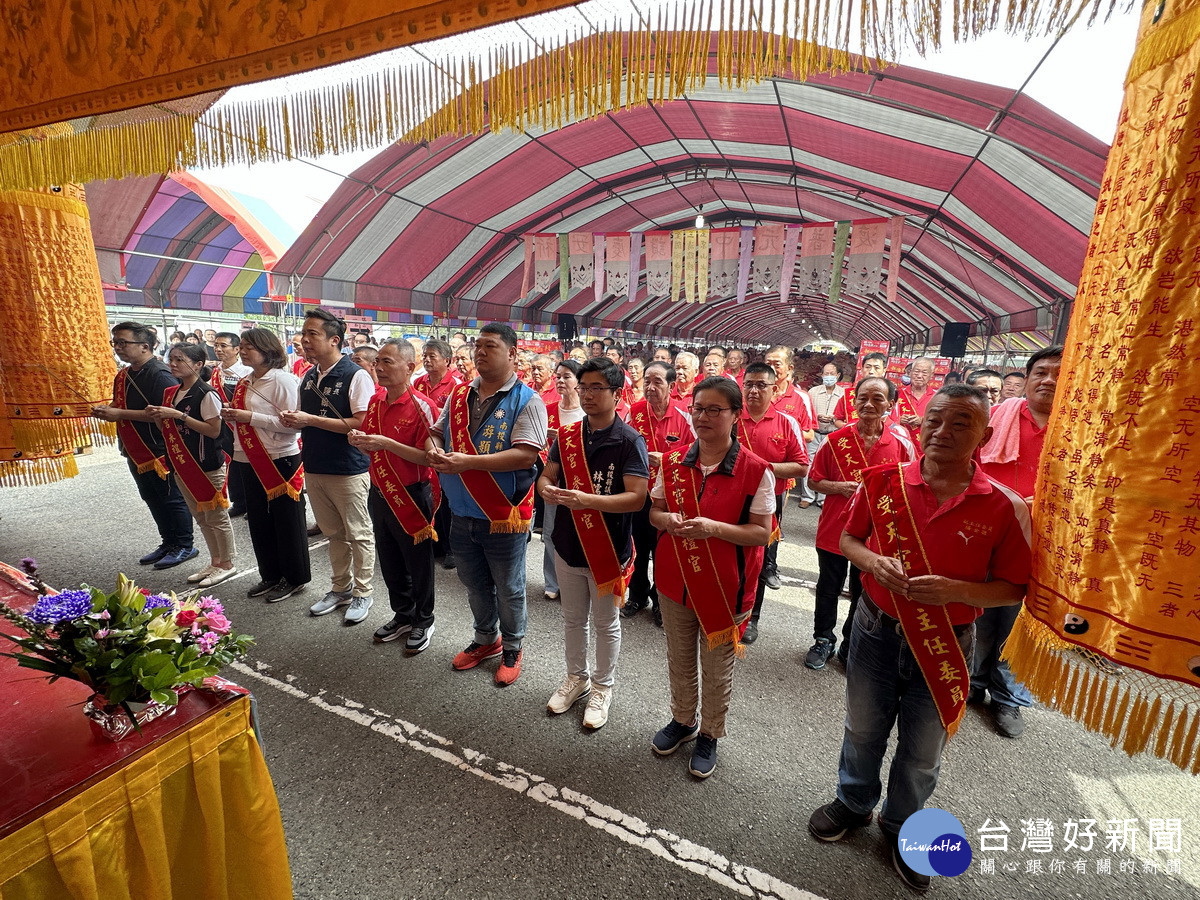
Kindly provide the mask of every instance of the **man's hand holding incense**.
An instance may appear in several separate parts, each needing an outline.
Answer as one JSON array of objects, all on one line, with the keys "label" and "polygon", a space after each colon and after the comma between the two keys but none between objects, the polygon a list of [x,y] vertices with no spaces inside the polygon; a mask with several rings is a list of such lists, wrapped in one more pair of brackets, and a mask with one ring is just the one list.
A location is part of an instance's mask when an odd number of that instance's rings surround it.
[{"label": "man's hand holding incense", "polygon": [[908,596],[911,582],[904,572],[903,566],[898,559],[881,556],[875,558],[870,569],[870,573],[881,586],[895,593]]}]

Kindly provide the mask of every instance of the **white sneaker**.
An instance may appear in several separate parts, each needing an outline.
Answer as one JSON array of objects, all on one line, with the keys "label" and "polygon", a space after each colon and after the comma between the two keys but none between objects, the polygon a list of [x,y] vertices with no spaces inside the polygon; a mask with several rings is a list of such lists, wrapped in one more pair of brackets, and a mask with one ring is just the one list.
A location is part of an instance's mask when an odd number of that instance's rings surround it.
[{"label": "white sneaker", "polygon": [[606,724],[612,697],[612,688],[596,685],[589,698],[584,712],[583,723],[584,727],[593,730],[601,728]]},{"label": "white sneaker", "polygon": [[215,572],[220,570],[214,565],[210,565],[202,569],[187,576],[187,583],[197,583],[203,581]]},{"label": "white sneaker", "polygon": [[554,714],[560,714],[568,711],[579,698],[588,694],[593,689],[590,680],[587,676],[567,675],[565,681],[554,693],[549,700],[547,706],[548,711]]},{"label": "white sneaker", "polygon": [[208,576],[198,583],[200,588],[208,588],[216,585],[232,577],[237,572],[236,567],[231,566],[227,569],[215,566],[210,569]]}]

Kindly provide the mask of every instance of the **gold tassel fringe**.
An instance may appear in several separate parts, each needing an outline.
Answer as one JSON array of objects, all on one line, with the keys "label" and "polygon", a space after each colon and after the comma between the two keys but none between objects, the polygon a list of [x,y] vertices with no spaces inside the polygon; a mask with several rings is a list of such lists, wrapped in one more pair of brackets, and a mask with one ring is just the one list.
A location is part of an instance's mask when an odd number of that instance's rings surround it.
[{"label": "gold tassel fringe", "polygon": [[1002,655],[1016,675],[1040,702],[1082,723],[1090,731],[1106,736],[1113,748],[1119,747],[1128,755],[1146,752],[1167,760],[1186,772],[1200,773],[1200,694],[1185,700],[1168,692],[1182,688],[1174,682],[1162,681],[1162,690],[1156,690],[1158,679],[1140,672],[1123,669],[1069,644],[1024,609],[1009,637]]},{"label": "gold tassel fringe", "polygon": [[0,460],[0,486],[11,487],[22,487],[48,484],[75,477],[79,472],[77,464],[73,455],[67,455],[46,459],[36,459]]},{"label": "gold tassel fringe", "polygon": [[[523,44],[499,46],[403,68],[398,67],[288,96],[242,102],[201,113],[164,115],[161,105],[138,121],[62,134],[46,128],[15,133],[13,142],[0,142],[0,189],[25,189],[74,182],[366,150],[402,139],[413,142],[505,129],[550,128],[632,107],[672,100],[705,87],[712,57],[717,81],[725,88],[743,87],[782,75],[804,80],[811,74],[845,72],[867,60],[895,59],[901,46],[911,43],[921,54],[942,44],[942,0],[880,5],[877,0],[833,5],[823,0],[788,3],[780,13],[764,0],[708,0],[659,11],[656,25],[631,20],[626,27],[615,21],[589,34],[555,42],[529,35]],[[1112,0],[982,0],[954,6],[951,24],[954,41],[965,41],[1002,26],[1009,33],[1030,37],[1056,33],[1085,13],[1107,19],[1118,5]],[[857,56],[850,49],[855,31],[860,34]]]}]

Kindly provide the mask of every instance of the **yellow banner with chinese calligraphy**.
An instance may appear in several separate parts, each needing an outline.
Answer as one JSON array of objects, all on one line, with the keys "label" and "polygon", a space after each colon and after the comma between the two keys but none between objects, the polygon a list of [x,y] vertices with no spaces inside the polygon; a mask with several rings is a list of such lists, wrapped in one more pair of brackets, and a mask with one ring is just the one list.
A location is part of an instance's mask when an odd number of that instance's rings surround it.
[{"label": "yellow banner with chinese calligraphy", "polygon": [[90,418],[92,407],[109,401],[115,366],[108,344],[109,336],[99,274],[82,186],[65,184],[47,191],[0,191],[0,313],[6,325],[0,340],[0,416],[7,421],[0,429],[0,484],[43,483],[78,474],[73,455],[77,448],[90,446],[94,438],[112,440],[116,428]]},{"label": "yellow banner with chinese calligraphy", "polygon": [[1195,328],[1200,270],[1194,209],[1200,184],[1200,0],[1145,7],[1114,145],[1109,157],[1067,341],[1035,497],[1035,558],[1026,606],[1005,648],[1013,669],[1039,699],[1080,721],[1129,753],[1148,751],[1194,773],[1200,772],[1200,448],[1200,331]]}]

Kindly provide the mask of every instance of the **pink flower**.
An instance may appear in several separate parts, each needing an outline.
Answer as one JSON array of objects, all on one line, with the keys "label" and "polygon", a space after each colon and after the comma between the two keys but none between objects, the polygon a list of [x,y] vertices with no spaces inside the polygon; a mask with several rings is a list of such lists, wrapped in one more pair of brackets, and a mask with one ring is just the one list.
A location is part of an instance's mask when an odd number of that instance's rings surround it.
[{"label": "pink flower", "polygon": [[95,638],[100,639],[107,638],[110,634],[110,629],[105,628],[99,630],[95,632]]},{"label": "pink flower", "polygon": [[189,628],[195,623],[198,617],[198,613],[194,610],[183,610],[177,614],[175,622],[178,627],[183,628]]},{"label": "pink flower", "polygon": [[196,644],[202,654],[211,654],[221,637],[214,632],[209,631],[204,633],[197,638]]},{"label": "pink flower", "polygon": [[212,631],[222,635],[228,634],[231,629],[231,624],[221,611],[211,611],[206,614],[203,620],[205,626]]},{"label": "pink flower", "polygon": [[204,611],[212,611],[218,613],[223,613],[223,608],[220,602],[215,597],[209,596],[201,598],[199,602],[199,608]]}]

